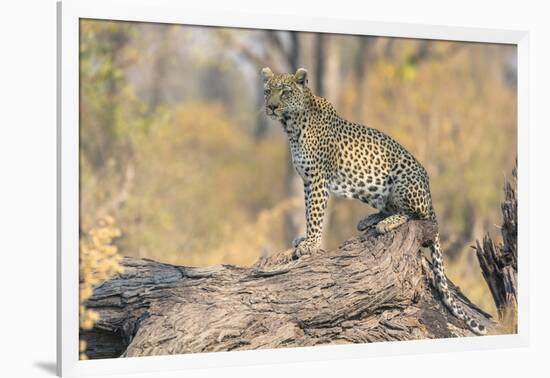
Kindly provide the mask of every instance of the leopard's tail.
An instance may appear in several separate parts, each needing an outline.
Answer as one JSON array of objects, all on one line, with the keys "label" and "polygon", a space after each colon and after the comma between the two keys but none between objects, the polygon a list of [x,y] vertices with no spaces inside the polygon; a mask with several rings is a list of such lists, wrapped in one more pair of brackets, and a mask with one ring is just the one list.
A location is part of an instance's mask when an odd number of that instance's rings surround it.
[{"label": "leopard's tail", "polygon": [[435,277],[435,285],[442,297],[445,305],[453,314],[455,316],[465,322],[471,331],[479,335],[484,335],[487,331],[486,327],[480,324],[469,316],[466,313],[463,308],[453,296],[448,287],[448,284],[444,270],[441,250],[439,238],[439,234],[437,234],[431,247],[431,254],[434,277]]}]

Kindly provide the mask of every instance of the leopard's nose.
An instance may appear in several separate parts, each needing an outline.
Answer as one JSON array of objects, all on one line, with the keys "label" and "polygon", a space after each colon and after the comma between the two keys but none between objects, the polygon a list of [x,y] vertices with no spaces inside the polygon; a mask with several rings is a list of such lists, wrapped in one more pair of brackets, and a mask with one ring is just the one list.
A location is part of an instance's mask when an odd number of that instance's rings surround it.
[{"label": "leopard's nose", "polygon": [[273,112],[279,107],[276,105],[272,104],[268,104],[267,107],[271,112]]}]

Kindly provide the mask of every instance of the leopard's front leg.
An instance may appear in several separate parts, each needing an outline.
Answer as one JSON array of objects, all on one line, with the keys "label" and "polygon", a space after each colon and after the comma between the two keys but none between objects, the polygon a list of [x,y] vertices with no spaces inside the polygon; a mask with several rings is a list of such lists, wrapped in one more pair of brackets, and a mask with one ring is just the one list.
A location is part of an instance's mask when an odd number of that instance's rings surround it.
[{"label": "leopard's front leg", "polygon": [[304,191],[306,215],[306,236],[295,239],[293,243],[295,257],[297,258],[305,254],[311,254],[317,251],[321,248],[324,215],[327,207],[329,193],[326,179],[321,175],[316,175],[310,179],[304,181]]}]

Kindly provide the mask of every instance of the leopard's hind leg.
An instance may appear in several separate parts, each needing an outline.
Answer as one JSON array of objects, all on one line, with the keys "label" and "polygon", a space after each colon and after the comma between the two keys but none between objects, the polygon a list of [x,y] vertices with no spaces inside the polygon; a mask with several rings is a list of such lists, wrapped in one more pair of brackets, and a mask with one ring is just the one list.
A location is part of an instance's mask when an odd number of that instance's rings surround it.
[{"label": "leopard's hind leg", "polygon": [[385,213],[381,211],[380,212],[371,214],[359,221],[357,225],[357,230],[361,232],[365,231],[370,227],[377,225],[379,222],[388,217],[388,214]]}]

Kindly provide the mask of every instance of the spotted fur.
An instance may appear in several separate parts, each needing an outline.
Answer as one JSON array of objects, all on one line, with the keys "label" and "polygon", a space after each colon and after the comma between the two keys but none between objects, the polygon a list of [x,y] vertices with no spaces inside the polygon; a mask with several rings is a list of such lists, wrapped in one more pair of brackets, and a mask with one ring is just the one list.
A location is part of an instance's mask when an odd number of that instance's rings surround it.
[{"label": "spotted fur", "polygon": [[[274,119],[279,120],[288,137],[294,167],[303,180],[306,210],[306,236],[296,239],[293,244],[297,256],[312,253],[320,249],[322,236],[324,215],[330,193],[347,198],[357,199],[380,211],[364,219],[357,225],[360,232],[374,225],[379,233],[389,232],[411,219],[426,219],[436,222],[436,217],[432,204],[428,175],[425,169],[405,148],[381,131],[348,121],[339,116],[332,105],[326,99],[314,95],[307,85],[307,71],[301,67],[295,74],[275,74],[267,67],[262,72],[264,82],[266,114]],[[477,334],[487,333],[485,327],[469,317],[450,293],[444,270],[438,234],[430,248],[436,287],[440,293],[444,303],[455,316],[465,321],[470,329]]]}]

